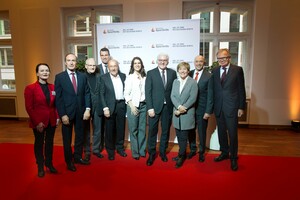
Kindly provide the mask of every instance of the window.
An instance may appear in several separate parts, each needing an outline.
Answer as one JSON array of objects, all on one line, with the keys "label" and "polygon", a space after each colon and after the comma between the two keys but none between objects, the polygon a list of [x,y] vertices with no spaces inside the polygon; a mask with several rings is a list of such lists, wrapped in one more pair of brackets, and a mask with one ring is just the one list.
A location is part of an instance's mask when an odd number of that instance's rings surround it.
[{"label": "window", "polygon": [[200,19],[200,50],[199,54],[204,55],[207,61],[206,65],[211,66],[216,60],[216,53],[219,48],[228,48],[232,54],[231,63],[232,63],[243,67],[245,75],[245,81],[247,96],[250,96],[250,77],[251,73],[250,56],[251,56],[250,43],[252,39],[251,29],[252,30],[251,21],[253,2],[253,0],[245,0],[241,2],[234,2],[228,1],[217,3],[205,1],[199,2],[184,2],[183,7],[184,18],[195,19]]},{"label": "window", "polygon": [[86,60],[87,58],[94,57],[96,58],[94,51],[96,48],[94,45],[95,36],[94,29],[93,25],[97,23],[113,23],[121,21],[122,11],[122,5],[116,5],[112,6],[104,6],[92,8],[66,8],[63,10],[65,21],[65,27],[68,27],[65,31],[65,53],[73,52],[78,57],[78,61],[82,60]]},{"label": "window", "polygon": [[7,11],[0,11],[0,91],[15,91],[15,77],[14,66],[13,55],[10,28],[10,23]]}]

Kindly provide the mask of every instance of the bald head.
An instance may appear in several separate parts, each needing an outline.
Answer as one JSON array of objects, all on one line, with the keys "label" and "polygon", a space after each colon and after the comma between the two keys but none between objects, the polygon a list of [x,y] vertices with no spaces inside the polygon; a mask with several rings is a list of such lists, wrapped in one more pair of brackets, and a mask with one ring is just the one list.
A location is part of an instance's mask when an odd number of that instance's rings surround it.
[{"label": "bald head", "polygon": [[86,63],[85,66],[86,69],[89,74],[95,73],[96,67],[95,59],[93,58],[89,58],[84,62]]},{"label": "bald head", "polygon": [[205,63],[205,58],[201,55],[199,55],[195,57],[194,62],[195,69],[198,71],[202,70],[203,67]]}]

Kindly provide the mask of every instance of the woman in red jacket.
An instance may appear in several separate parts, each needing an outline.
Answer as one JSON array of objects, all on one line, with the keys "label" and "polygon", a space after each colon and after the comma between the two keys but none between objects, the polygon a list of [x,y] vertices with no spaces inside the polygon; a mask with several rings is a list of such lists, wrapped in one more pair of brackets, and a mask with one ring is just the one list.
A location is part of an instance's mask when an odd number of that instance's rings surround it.
[{"label": "woman in red jacket", "polygon": [[56,126],[57,126],[59,122],[59,118],[56,110],[55,103],[55,96],[54,85],[47,82],[50,75],[50,69],[48,65],[44,63],[41,63],[36,66],[36,74],[38,79],[36,82],[26,86],[24,93],[26,110],[29,116],[30,120],[29,125],[33,130],[35,138],[34,146],[34,150],[37,166],[38,164],[38,176],[41,177],[45,176],[44,165],[49,169],[50,173],[57,173],[57,171],[54,167],[52,162],[53,148],[53,143]]}]

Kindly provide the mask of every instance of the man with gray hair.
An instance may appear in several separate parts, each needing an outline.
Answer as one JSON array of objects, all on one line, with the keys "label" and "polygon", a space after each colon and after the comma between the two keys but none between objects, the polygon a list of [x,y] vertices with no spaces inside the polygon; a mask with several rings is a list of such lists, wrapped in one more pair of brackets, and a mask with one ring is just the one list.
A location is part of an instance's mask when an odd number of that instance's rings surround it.
[{"label": "man with gray hair", "polygon": [[157,57],[158,67],[153,69],[148,72],[145,85],[145,91],[146,103],[148,114],[149,131],[148,132],[148,151],[149,157],[146,163],[149,167],[152,165],[155,159],[156,153],[156,146],[158,130],[158,124],[160,119],[161,123],[161,128],[162,132],[161,134],[160,141],[159,154],[163,162],[167,162],[168,160],[166,153],[168,146],[170,130],[171,122],[172,122],[173,104],[170,97],[172,88],[173,81],[177,78],[176,72],[172,69],[166,68],[169,63],[169,55],[161,53]]}]

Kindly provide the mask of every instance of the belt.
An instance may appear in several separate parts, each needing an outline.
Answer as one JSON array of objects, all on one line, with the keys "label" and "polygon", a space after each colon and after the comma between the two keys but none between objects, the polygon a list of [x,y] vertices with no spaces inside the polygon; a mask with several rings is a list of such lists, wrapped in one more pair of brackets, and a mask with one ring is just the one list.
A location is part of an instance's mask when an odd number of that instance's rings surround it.
[{"label": "belt", "polygon": [[120,103],[126,101],[123,99],[119,99],[121,100],[116,100],[116,103]]}]

